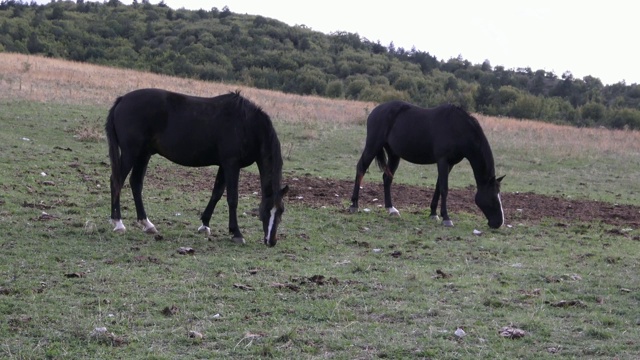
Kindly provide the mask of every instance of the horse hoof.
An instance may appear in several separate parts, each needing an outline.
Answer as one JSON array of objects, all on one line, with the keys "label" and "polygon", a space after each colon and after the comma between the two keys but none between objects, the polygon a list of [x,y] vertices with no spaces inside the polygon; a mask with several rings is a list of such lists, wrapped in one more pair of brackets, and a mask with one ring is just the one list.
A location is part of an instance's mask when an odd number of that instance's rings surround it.
[{"label": "horse hoof", "polygon": [[452,220],[443,220],[443,225],[446,227],[452,227],[454,226]]},{"label": "horse hoof", "polygon": [[359,211],[358,207],[354,207],[352,205],[349,209],[349,212],[353,214],[353,213],[357,213]]},{"label": "horse hoof", "polygon": [[205,236],[210,236],[211,232],[209,227],[204,225],[201,225],[198,229],[197,231],[200,233],[204,233],[203,232],[207,235]]},{"label": "horse hoof", "polygon": [[430,217],[429,218],[433,220],[438,221],[440,220],[438,215],[430,215]]},{"label": "horse hoof", "polygon": [[158,233],[158,232],[154,224],[150,222],[148,218],[147,219],[139,220],[138,222],[143,228],[144,233],[149,234],[154,234]]},{"label": "horse hoof", "polygon": [[244,238],[242,237],[233,237],[232,240],[234,243],[244,245],[242,244],[246,244],[246,242]]},{"label": "horse hoof", "polygon": [[394,216],[400,216],[400,214],[398,210],[394,207],[389,207],[391,208],[387,208],[389,215]]},{"label": "horse hoof", "polygon": [[144,233],[149,234],[157,234],[158,232],[154,225],[150,227],[144,229]]},{"label": "horse hoof", "polygon": [[110,222],[115,225],[113,232],[120,233],[124,233],[126,229],[126,228],[122,222],[122,220],[111,220]]}]

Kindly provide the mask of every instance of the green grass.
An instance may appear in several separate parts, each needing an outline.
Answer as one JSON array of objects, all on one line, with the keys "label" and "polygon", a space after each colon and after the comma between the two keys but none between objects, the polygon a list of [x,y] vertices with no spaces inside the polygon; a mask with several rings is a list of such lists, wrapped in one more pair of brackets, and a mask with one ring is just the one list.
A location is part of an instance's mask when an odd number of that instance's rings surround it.
[{"label": "green grass", "polygon": [[[380,209],[352,214],[333,206],[317,208],[288,204],[281,228],[281,238],[275,249],[260,245],[261,223],[247,214],[238,219],[249,244],[236,246],[226,232],[227,206],[221,201],[212,221],[213,235],[208,239],[194,232],[210,192],[189,190],[189,178],[179,179],[175,187],[150,180],[144,190],[148,212],[163,237],[146,236],[132,225],[124,235],[113,234],[109,223],[108,162],[104,140],[77,139],[78,129],[102,129],[106,108],[9,102],[0,104],[0,307],[0,358],[105,358],[173,359],[178,358],[427,358],[448,359],[581,358],[635,358],[640,356],[640,283],[637,256],[640,251],[638,228],[620,234],[601,222],[559,226],[556,221],[520,224],[494,231],[484,228],[484,220],[470,214],[456,213],[456,228],[445,228],[427,219],[426,209],[407,208],[401,218],[389,217]],[[624,181],[606,181],[611,175],[637,171],[605,154],[563,159],[539,153],[539,166],[527,165],[524,149],[508,148],[507,142],[493,141],[499,173],[507,173],[505,191],[531,191],[613,201],[631,186],[637,196],[637,186]],[[351,179],[364,141],[364,130],[360,127],[278,124],[287,176],[306,175]],[[397,181],[433,187],[435,169],[402,163]],[[456,187],[473,183],[470,170],[463,164],[451,179]],[[497,334],[500,328],[511,325],[527,332],[523,339],[504,339]],[[153,158],[150,170],[188,171],[162,159]],[[125,224],[130,225],[136,216],[130,196],[123,197]],[[258,203],[258,196],[243,195],[238,213],[246,213]],[[176,250],[184,245],[195,249],[195,255],[180,255]],[[380,182],[379,170],[373,168],[366,181]],[[461,326],[468,335],[458,340],[452,333]],[[99,327],[107,327],[107,334],[91,335]],[[189,331],[201,332],[202,338],[189,338]],[[579,186],[579,182],[597,182],[599,186]],[[481,236],[472,235],[475,228],[485,231]],[[574,304],[562,308],[561,300]]]},{"label": "green grass", "polygon": [[[619,149],[615,152],[600,151],[595,141],[611,141],[603,137],[584,144],[584,148],[576,151],[570,147],[549,146],[543,138],[533,142],[519,140],[519,134],[511,132],[505,135],[498,131],[485,130],[492,146],[498,176],[506,175],[502,185],[502,192],[534,192],[540,194],[580,199],[588,199],[615,203],[636,205],[640,203],[640,160],[637,152]],[[355,166],[363,149],[366,135],[365,125],[351,126],[327,124],[295,125],[276,123],[283,147],[285,158],[285,172],[291,174],[302,174],[353,181],[355,174]],[[436,165],[415,165],[402,160],[393,182],[434,188],[437,177]],[[472,170],[467,161],[463,161],[455,166],[449,180],[451,187],[463,188],[471,185],[475,186]],[[364,181],[381,184],[381,173],[373,162]]]}]

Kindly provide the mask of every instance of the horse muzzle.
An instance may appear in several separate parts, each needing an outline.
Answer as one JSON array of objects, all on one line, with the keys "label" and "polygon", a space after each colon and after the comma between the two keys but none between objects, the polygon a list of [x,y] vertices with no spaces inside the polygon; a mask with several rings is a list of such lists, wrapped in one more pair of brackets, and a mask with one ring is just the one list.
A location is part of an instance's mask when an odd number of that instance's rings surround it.
[{"label": "horse muzzle", "polygon": [[277,238],[274,236],[272,236],[269,240],[266,236],[263,240],[264,244],[270,247],[274,247],[275,246],[277,242]]},{"label": "horse muzzle", "polygon": [[493,229],[497,229],[501,227],[503,224],[503,220],[499,219],[501,220],[494,221],[490,221],[488,222],[488,226]]}]

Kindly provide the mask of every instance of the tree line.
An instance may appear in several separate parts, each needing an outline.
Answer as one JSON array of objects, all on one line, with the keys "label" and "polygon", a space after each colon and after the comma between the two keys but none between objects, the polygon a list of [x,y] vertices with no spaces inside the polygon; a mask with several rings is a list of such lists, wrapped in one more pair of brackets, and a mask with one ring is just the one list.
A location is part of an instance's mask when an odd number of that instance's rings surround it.
[{"label": "tree line", "polygon": [[45,5],[12,0],[3,0],[0,4],[0,51],[34,54],[77,61],[135,69],[170,75],[237,84],[298,94],[379,102],[395,99],[405,100],[427,108],[446,102],[455,103],[469,110],[493,116],[504,116],[583,126],[640,129],[640,85],[621,82],[605,86],[597,77],[588,76],[578,80],[568,71],[559,76],[551,72],[527,68],[507,69],[501,66],[492,66],[488,60],[476,65],[460,57],[442,60],[422,50],[398,48],[392,43],[386,46],[349,32],[320,33],[302,25],[293,26],[265,17],[233,13],[228,7],[203,10],[171,9],[163,1],[153,5],[147,0],[126,5],[116,0],[109,0],[102,3],[83,1],[54,1]]}]

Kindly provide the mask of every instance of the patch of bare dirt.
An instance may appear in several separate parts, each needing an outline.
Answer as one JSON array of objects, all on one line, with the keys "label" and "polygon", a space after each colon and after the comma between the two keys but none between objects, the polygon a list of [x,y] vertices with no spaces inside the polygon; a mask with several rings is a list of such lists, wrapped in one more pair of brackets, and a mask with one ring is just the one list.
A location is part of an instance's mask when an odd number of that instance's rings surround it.
[{"label": "patch of bare dirt", "polygon": [[[541,195],[533,193],[501,193],[505,217],[507,224],[516,224],[520,222],[536,222],[546,218],[554,218],[561,224],[598,221],[615,226],[636,228],[640,227],[640,206],[618,205],[601,201],[568,199],[562,197]],[[283,178],[283,185],[288,184],[290,188],[286,201],[287,204],[304,204],[310,207],[328,206],[348,209],[354,181],[340,180],[303,176]],[[185,177],[186,182],[180,181],[177,186],[184,187],[184,191],[203,191],[210,192],[213,185],[215,171],[210,170],[205,174],[192,168],[183,174],[165,173],[163,168],[159,168],[153,173],[149,173],[148,180],[156,186],[176,186],[175,176]],[[433,188],[397,184],[392,187],[393,205],[400,210],[410,208],[428,211],[433,193]],[[474,202],[475,187],[449,190],[448,207],[450,213],[463,212],[482,215]],[[364,180],[359,202],[360,208],[368,207],[372,208],[384,203],[383,187],[382,182]],[[240,195],[249,194],[260,191],[258,174],[241,171],[239,187]],[[170,179],[172,184],[165,183],[164,179]]]},{"label": "patch of bare dirt", "polygon": [[[617,205],[609,203],[589,200],[577,200],[551,196],[540,195],[533,193],[500,193],[507,223],[516,223],[522,221],[539,221],[545,218],[555,218],[564,223],[600,221],[612,225],[630,227],[638,227],[640,223],[640,207],[628,205]],[[284,179],[291,189],[289,193],[288,203],[302,202],[311,206],[344,206],[345,201],[349,203],[354,183],[350,181],[314,178],[310,177],[297,177],[298,180]],[[399,209],[411,207],[428,210],[433,194],[433,188],[429,188],[399,184],[393,184],[392,189],[393,205]],[[464,189],[453,189],[449,191],[448,202],[449,213],[462,212],[472,213],[482,216],[481,212],[474,202],[475,187],[471,187]],[[382,182],[377,183],[365,181],[361,190],[359,203],[360,207],[372,207],[384,203],[383,187]]]}]

